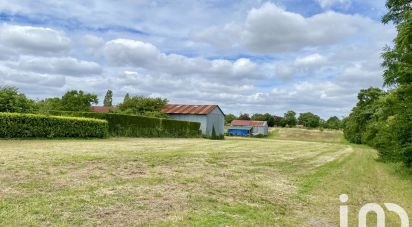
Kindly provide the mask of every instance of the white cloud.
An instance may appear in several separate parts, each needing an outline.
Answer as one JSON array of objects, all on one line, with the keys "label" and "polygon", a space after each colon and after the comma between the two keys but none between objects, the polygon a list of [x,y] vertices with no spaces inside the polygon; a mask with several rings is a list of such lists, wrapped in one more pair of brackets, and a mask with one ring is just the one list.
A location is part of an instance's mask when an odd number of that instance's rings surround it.
[{"label": "white cloud", "polygon": [[[0,24],[0,84],[16,85],[32,97],[60,96],[67,89],[82,89],[102,96],[107,89],[113,89],[117,101],[121,101],[125,93],[167,97],[171,102],[190,103],[217,103],[227,112],[267,112],[280,114],[290,109],[300,112],[312,111],[325,117],[332,115],[345,116],[355,103],[358,90],[372,85],[377,86],[381,85],[380,51],[385,44],[390,43],[394,35],[393,26],[382,26],[379,21],[368,18],[385,13],[384,1],[366,0],[355,4],[379,8],[365,13],[358,10],[351,11],[359,14],[346,14],[327,10],[341,9],[350,5],[348,0],[318,0],[325,10],[313,15],[313,11],[298,7],[299,13],[290,11],[297,7],[289,7],[291,3],[282,0],[284,7],[270,3],[263,4],[260,0],[231,2],[213,1],[198,1],[194,4],[181,4],[174,2],[163,4],[148,0],[111,2],[73,0],[69,2],[46,1],[38,2],[24,1],[0,2],[0,9],[6,19],[17,24]],[[19,15],[21,21],[32,26],[19,25],[14,15]]]},{"label": "white cloud", "polygon": [[55,74],[59,74],[79,77],[100,74],[102,71],[100,65],[94,62],[85,61],[70,57],[62,57],[58,58],[54,57],[42,57],[22,56],[16,65],[15,63],[14,67],[22,70],[35,72],[40,73]]},{"label": "white cloud", "polygon": [[317,53],[312,54],[307,56],[301,57],[296,58],[294,65],[299,66],[305,66],[318,65],[326,63],[327,59],[326,57]]},{"label": "white cloud", "polygon": [[188,57],[177,54],[170,54],[162,53],[158,48],[151,44],[135,40],[119,39],[108,41],[104,48],[104,54],[108,62],[113,65],[120,66],[132,66],[154,71],[175,75],[209,76],[218,77],[221,79],[255,79],[263,77],[257,72],[257,65],[248,59],[242,58],[232,61],[222,59],[210,60],[200,57]]},{"label": "white cloud", "polygon": [[251,9],[248,13],[246,18],[243,22],[236,24],[232,22],[223,26],[215,26],[198,31],[193,36],[194,41],[205,43],[221,48],[221,46],[239,47],[253,53],[264,53],[268,54],[282,52],[290,52],[312,47],[324,47],[358,39],[363,36],[369,36],[369,38],[380,40],[385,39],[389,36],[392,37],[392,28],[385,27],[378,22],[373,21],[369,18],[358,15],[352,15],[340,13],[332,11],[328,11],[313,15],[309,17],[305,17],[300,14],[288,11],[272,3],[265,3],[259,7]]},{"label": "white cloud", "polygon": [[323,8],[327,8],[331,7],[335,5],[347,7],[349,7],[351,3],[351,0],[316,0],[321,7]]},{"label": "white cloud", "polygon": [[66,37],[64,33],[48,28],[42,27],[22,26],[16,25],[2,24],[0,27],[0,42],[7,47],[20,50],[27,53],[31,53],[39,55],[48,54],[54,54],[62,52],[67,51],[70,46],[70,39]]},{"label": "white cloud", "polygon": [[34,90],[37,86],[56,87],[63,87],[65,84],[65,77],[60,75],[46,74],[42,74],[31,72],[25,72],[13,69],[8,68],[0,65],[0,81],[5,85],[11,85],[19,87],[23,86],[26,87],[32,87]]},{"label": "white cloud", "polygon": [[265,3],[262,7],[250,10],[245,23],[245,28],[242,34],[242,41],[244,46],[253,51],[265,53],[273,52],[298,50],[305,47],[318,46],[323,46],[339,42],[358,32],[361,28],[365,28],[373,22],[360,16],[347,15],[330,11],[322,13],[306,18],[296,13],[289,12],[271,3]]}]

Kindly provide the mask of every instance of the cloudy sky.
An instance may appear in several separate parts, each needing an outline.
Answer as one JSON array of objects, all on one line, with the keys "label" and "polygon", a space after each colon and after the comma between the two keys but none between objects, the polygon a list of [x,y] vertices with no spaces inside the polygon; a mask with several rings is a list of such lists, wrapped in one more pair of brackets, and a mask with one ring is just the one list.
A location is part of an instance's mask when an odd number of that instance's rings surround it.
[{"label": "cloudy sky", "polygon": [[126,92],[132,95],[159,96],[169,99],[171,103],[208,104],[219,104],[226,113],[241,113],[268,112],[279,115],[290,109],[299,112],[313,111],[323,117],[347,115],[356,102],[356,95],[359,90],[371,86],[382,87],[382,72],[380,55],[385,45],[390,45],[395,33],[394,25],[381,25],[380,18],[386,12],[384,0],[276,0],[272,1],[250,0],[178,0],[128,0],[106,1],[96,0],[44,1],[20,0],[18,1],[0,1],[0,85],[14,85],[30,97],[36,99],[61,95],[69,89],[81,89],[98,94],[101,102],[107,89],[114,90],[114,102],[121,102]]}]

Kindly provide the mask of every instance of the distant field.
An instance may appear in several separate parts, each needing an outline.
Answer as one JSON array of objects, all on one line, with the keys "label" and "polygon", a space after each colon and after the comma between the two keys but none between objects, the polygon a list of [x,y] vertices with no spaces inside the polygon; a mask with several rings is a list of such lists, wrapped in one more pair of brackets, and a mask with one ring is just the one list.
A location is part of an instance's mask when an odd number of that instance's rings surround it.
[{"label": "distant field", "polygon": [[[250,138],[228,138],[222,142],[203,139],[132,139],[120,138],[100,140],[0,140],[0,226],[13,225],[143,225],[178,226],[182,225],[211,226],[338,226],[339,195],[348,192],[352,227],[357,225],[354,218],[358,209],[367,202],[394,202],[404,207],[412,215],[412,179],[401,166],[392,166],[374,161],[375,151],[364,146],[353,146],[341,143],[340,131],[331,136],[310,131],[311,136],[299,138],[308,132],[301,129],[283,129],[269,138],[256,139]],[[397,224],[397,219],[393,216],[388,216],[388,224]],[[296,141],[300,139],[320,142]]]},{"label": "distant field", "polygon": [[304,141],[324,142],[339,143],[343,142],[343,132],[336,130],[326,130],[310,129],[288,128],[269,128],[269,137],[273,139],[293,140]]}]

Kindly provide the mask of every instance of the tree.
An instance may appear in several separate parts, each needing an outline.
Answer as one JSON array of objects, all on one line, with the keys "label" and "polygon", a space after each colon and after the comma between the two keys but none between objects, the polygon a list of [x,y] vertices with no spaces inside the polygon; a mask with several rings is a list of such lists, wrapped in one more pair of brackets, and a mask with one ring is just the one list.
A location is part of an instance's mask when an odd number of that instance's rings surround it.
[{"label": "tree", "polygon": [[383,55],[384,61],[382,65],[384,68],[384,85],[395,89],[389,90],[388,95],[381,99],[379,109],[374,115],[374,121],[367,126],[367,130],[364,137],[369,143],[377,149],[381,158],[385,158],[399,157],[399,159],[409,166],[412,164],[412,62],[412,5],[410,0],[387,0],[386,5],[389,11],[382,19],[383,23],[393,22],[396,26],[398,34],[394,40],[394,44],[392,48],[386,47]]},{"label": "tree", "polygon": [[319,116],[314,114],[310,112],[306,112],[308,113],[301,113],[298,119],[298,124],[304,125],[305,127],[312,128],[316,128],[320,126],[320,120],[321,120]]},{"label": "tree", "polygon": [[123,103],[124,103],[130,99],[130,97],[129,93],[126,93],[125,97],[124,98]]},{"label": "tree", "polygon": [[267,121],[269,127],[273,127],[275,123],[275,120],[273,116],[268,113],[263,114],[257,113],[256,113],[252,115],[251,120],[262,121]]},{"label": "tree", "polygon": [[297,123],[296,114],[294,111],[289,111],[284,114],[284,124],[288,126],[289,127],[295,127]]},{"label": "tree", "polygon": [[275,125],[275,120],[274,116],[268,113],[266,113],[262,116],[264,116],[265,121],[267,121],[269,127],[274,127]]},{"label": "tree", "polygon": [[354,108],[353,108],[351,113],[348,117],[345,122],[344,134],[346,139],[353,143],[366,143],[366,141],[362,139],[369,121],[371,121],[373,116],[377,111],[380,107],[378,100],[385,95],[385,92],[378,88],[374,88],[370,88],[361,90],[358,95],[358,102]]},{"label": "tree", "polygon": [[34,101],[27,98],[23,93],[19,93],[17,88],[13,87],[6,86],[4,87],[0,87],[0,112],[9,112],[28,113],[34,111]]},{"label": "tree", "polygon": [[389,12],[383,16],[382,21],[385,24],[392,21],[393,23],[398,24],[405,20],[404,19],[405,13],[410,12],[411,12],[412,8],[412,6],[410,0],[387,0],[386,5],[386,6],[389,10]]},{"label": "tree", "polygon": [[90,111],[90,108],[92,104],[96,104],[98,103],[98,99],[96,95],[94,94],[89,93],[85,93],[81,90],[77,91],[78,90],[73,90],[66,92],[62,97],[60,101],[60,108],[58,109],[65,111]]},{"label": "tree", "polygon": [[154,98],[141,96],[136,96],[132,97],[126,98],[124,102],[118,106],[118,110],[121,112],[125,112],[133,114],[144,115],[146,115],[152,112],[160,113],[161,109],[168,103],[167,99],[158,98]]},{"label": "tree", "polygon": [[258,121],[265,121],[264,115],[259,113],[256,113],[251,116],[251,120]]},{"label": "tree", "polygon": [[250,116],[248,115],[250,114],[245,113],[243,114],[239,114],[241,115],[237,118],[240,120],[251,120]]},{"label": "tree", "polygon": [[278,116],[275,115],[274,118],[274,126],[279,127],[285,127],[286,124],[283,118],[284,117]]},{"label": "tree", "polygon": [[49,98],[42,100],[36,102],[36,108],[38,113],[45,114],[50,114],[48,113],[52,110],[60,110],[61,108],[61,102],[60,98],[56,97],[54,98]]},{"label": "tree", "polygon": [[104,100],[104,106],[108,107],[112,107],[112,102],[113,92],[110,90],[109,89],[106,93]]},{"label": "tree", "polygon": [[237,119],[238,118],[234,115],[232,114],[228,114],[226,115],[225,116],[225,124],[230,124],[232,121]]},{"label": "tree", "polygon": [[337,117],[335,116],[330,117],[326,122],[325,125],[326,128],[333,129],[340,129],[342,128],[342,124],[341,120]]}]

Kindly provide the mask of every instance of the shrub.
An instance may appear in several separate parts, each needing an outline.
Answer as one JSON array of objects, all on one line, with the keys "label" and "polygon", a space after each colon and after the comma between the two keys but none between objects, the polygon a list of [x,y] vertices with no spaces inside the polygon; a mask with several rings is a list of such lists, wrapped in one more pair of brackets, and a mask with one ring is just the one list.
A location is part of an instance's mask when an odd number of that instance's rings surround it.
[{"label": "shrub", "polygon": [[34,101],[31,100],[26,97],[23,93],[19,93],[18,89],[14,87],[1,87],[0,85],[0,112],[12,112],[25,113],[29,113],[34,111]]},{"label": "shrub", "polygon": [[91,118],[104,119],[108,121],[110,135],[115,136],[138,137],[200,137],[200,123],[196,122],[189,122],[148,117],[141,116],[112,113],[81,112],[59,111],[51,111],[50,114],[57,115],[70,116],[87,117]]},{"label": "shrub", "polygon": [[224,136],[223,134],[219,135],[216,134],[216,131],[214,126],[212,126],[212,131],[210,136],[208,136],[206,137],[212,140],[224,140]]},{"label": "shrub", "polygon": [[102,138],[108,135],[108,125],[107,121],[94,119],[53,116],[31,114],[9,113],[0,113],[0,138],[16,138],[39,137],[51,138],[55,137],[59,138],[64,137],[73,137],[82,138],[93,137]]}]

